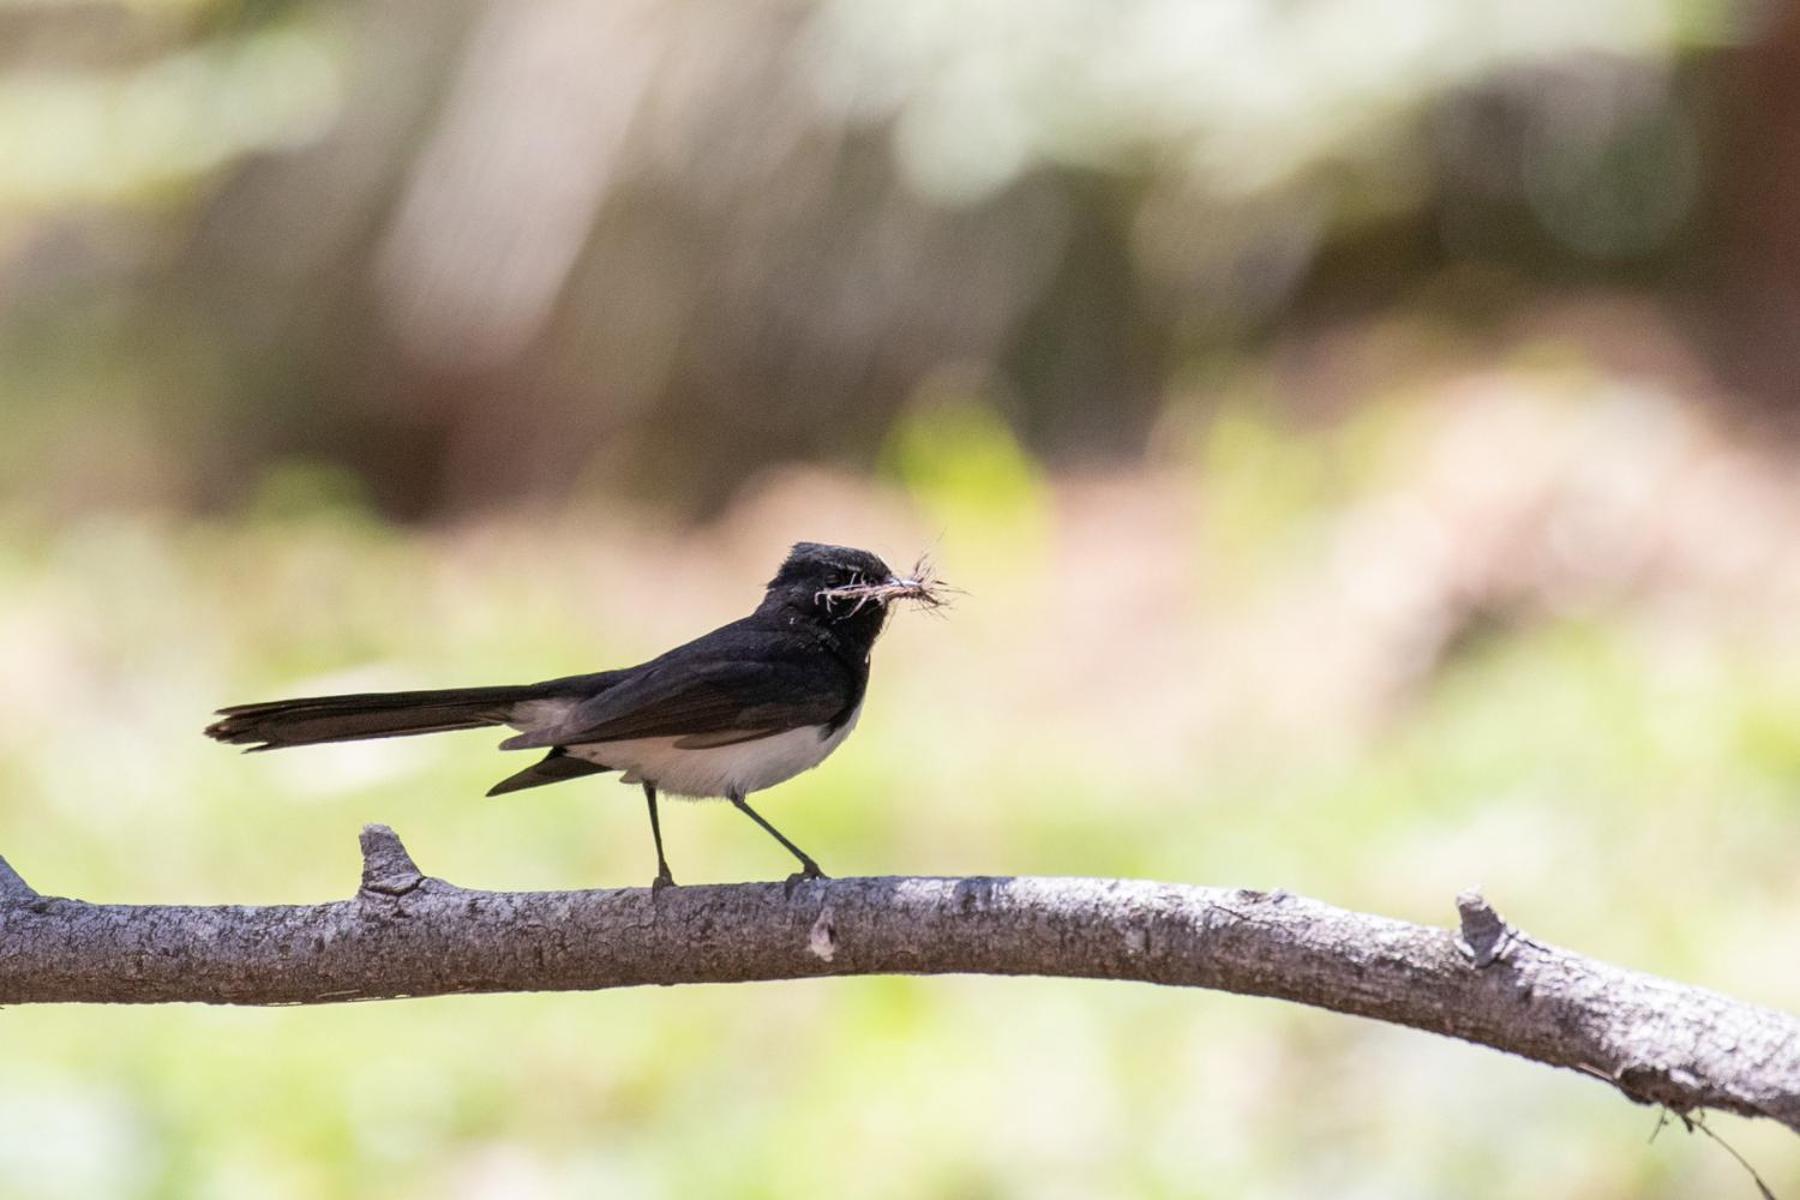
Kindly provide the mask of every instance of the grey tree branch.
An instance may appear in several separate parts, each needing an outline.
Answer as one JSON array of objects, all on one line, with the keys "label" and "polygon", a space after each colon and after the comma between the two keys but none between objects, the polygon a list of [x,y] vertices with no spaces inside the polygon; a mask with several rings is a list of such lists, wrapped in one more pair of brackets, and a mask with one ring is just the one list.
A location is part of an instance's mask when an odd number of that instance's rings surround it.
[{"label": "grey tree branch", "polygon": [[306,906],[125,906],[40,896],[0,859],[0,1004],[55,1002],[297,1004],[477,992],[569,990],[885,973],[1035,975],[1135,980],[1280,998],[1456,1037],[1606,1080],[1633,1100],[1687,1113],[1709,1108],[1771,1118],[1800,1133],[1800,1018],[1605,964],[1537,942],[1506,925],[1478,894],[1463,894],[1459,932],[1354,913],[1286,894],[1131,881],[1064,878],[864,878],[764,884],[525,893],[470,891],[422,874],[392,831],[372,825],[364,830],[362,886],[350,900]]}]

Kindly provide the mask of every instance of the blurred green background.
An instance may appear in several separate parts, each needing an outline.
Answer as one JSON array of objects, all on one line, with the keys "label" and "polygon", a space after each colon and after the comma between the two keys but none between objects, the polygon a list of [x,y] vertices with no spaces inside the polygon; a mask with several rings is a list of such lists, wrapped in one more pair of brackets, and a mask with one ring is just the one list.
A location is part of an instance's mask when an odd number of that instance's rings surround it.
[{"label": "blurred green background", "polygon": [[[213,706],[291,693],[526,680],[635,661],[744,612],[790,541],[850,541],[904,563],[926,547],[968,595],[944,621],[908,614],[879,647],[867,720],[828,766],[769,795],[764,808],[834,873],[1079,873],[1275,888],[1438,925],[1471,884],[1538,937],[1773,1006],[1800,1010],[1800,403],[1800,3],[1735,1],[821,0],[0,0],[0,851],[40,890],[102,901],[302,902],[350,894],[362,821],[395,825],[426,869],[469,887],[552,888],[646,883],[654,865],[637,794],[606,781],[483,800],[508,768],[482,734],[236,758],[197,733]],[[876,979],[593,995],[462,998],[305,1010],[14,1008],[0,1014],[0,1196],[25,1198],[738,1196],[1595,1198],[1753,1195],[1726,1153],[1583,1079],[1415,1033],[1238,997],[1060,980]],[[688,883],[784,875],[781,851],[728,812],[684,804],[664,817],[677,876]],[[1800,1194],[1800,1142],[1767,1124],[1713,1119],[1781,1195]]]}]

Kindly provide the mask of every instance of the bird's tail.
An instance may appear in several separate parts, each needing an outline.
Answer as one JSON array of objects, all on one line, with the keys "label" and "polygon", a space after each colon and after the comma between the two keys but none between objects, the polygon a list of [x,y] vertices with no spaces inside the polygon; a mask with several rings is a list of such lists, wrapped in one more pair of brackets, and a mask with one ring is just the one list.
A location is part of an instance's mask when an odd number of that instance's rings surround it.
[{"label": "bird's tail", "polygon": [[246,746],[253,751],[312,744],[413,735],[504,724],[511,719],[518,704],[542,696],[541,685],[528,685],[325,696],[239,705],[218,710],[219,719],[205,729],[206,735],[222,742]]}]

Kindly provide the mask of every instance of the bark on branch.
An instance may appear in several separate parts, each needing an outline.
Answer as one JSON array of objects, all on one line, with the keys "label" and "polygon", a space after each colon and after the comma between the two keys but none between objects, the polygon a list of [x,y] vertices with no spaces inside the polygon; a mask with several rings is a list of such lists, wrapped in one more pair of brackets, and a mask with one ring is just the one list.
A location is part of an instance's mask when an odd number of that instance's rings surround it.
[{"label": "bark on branch", "polygon": [[1060,878],[867,878],[760,884],[525,893],[470,891],[422,874],[392,831],[372,825],[364,830],[362,886],[350,900],[307,906],[120,906],[40,896],[0,859],[0,1004],[48,1002],[295,1004],[477,992],[566,990],[886,973],[1035,975],[1124,979],[1275,997],[1453,1036],[1606,1080],[1632,1099],[1686,1113],[1708,1108],[1771,1118],[1800,1133],[1800,1018],[1605,964],[1536,941],[1507,926],[1477,894],[1459,896],[1460,930],[1450,931],[1354,913],[1292,895],[1131,881]]}]

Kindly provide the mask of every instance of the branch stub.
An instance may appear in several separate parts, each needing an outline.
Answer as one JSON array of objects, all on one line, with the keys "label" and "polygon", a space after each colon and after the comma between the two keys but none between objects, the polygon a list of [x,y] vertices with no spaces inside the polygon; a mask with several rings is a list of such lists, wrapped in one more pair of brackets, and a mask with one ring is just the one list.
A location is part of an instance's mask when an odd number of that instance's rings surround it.
[{"label": "branch stub", "polygon": [[360,888],[362,893],[390,896],[403,895],[417,888],[425,879],[396,833],[388,826],[381,824],[367,824],[359,836],[363,865]]},{"label": "branch stub", "polygon": [[0,857],[0,901],[25,901],[39,898],[39,893],[28,884],[23,879],[10,865],[4,857]]},{"label": "branch stub", "polygon": [[1515,933],[1477,890],[1471,889],[1459,894],[1456,901],[1460,916],[1460,933],[1457,947],[1479,970],[1507,957],[1515,938]]}]

